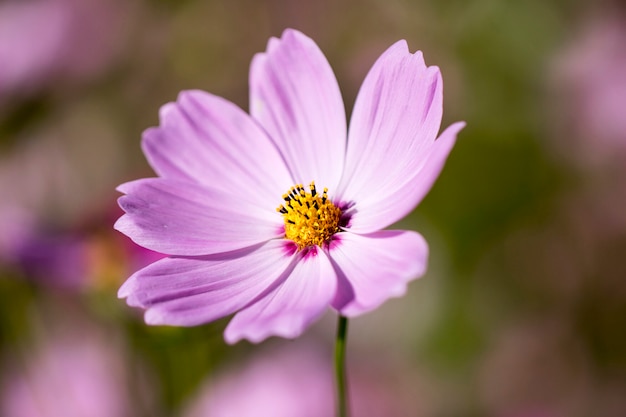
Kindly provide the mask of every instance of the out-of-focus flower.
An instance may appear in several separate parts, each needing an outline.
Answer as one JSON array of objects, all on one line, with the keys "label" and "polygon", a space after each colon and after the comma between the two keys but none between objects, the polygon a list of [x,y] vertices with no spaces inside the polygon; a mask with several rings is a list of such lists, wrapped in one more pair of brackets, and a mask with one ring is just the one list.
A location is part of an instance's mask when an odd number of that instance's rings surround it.
[{"label": "out-of-focus flower", "polygon": [[116,140],[120,135],[112,118],[91,102],[81,102],[66,113],[57,115],[54,122],[34,129],[30,128],[17,135],[15,143],[3,149],[0,155],[0,260],[0,266],[14,270],[20,275],[39,284],[75,290],[89,290],[106,286],[109,290],[119,287],[121,278],[162,257],[147,249],[133,244],[110,228],[122,211],[115,205],[111,205],[111,186],[119,181],[110,176],[122,166],[118,164],[121,147]]},{"label": "out-of-focus flower", "polygon": [[72,327],[73,331],[66,331],[43,338],[36,351],[6,360],[3,369],[0,404],[0,414],[4,416],[19,417],[121,417],[138,415],[130,408],[130,388],[126,376],[123,356],[117,345],[111,337],[85,326]]},{"label": "out-of-focus flower", "polygon": [[605,11],[595,15],[587,24],[585,29],[571,41],[569,47],[557,58],[553,75],[555,84],[561,96],[561,101],[557,107],[565,121],[567,132],[559,136],[563,138],[562,148],[587,164],[603,164],[614,158],[621,162],[626,152],[626,118],[623,113],[626,106],[626,26],[624,22],[624,13],[619,11],[610,14]]},{"label": "out-of-focus flower", "polygon": [[213,380],[209,380],[189,408],[183,415],[187,417],[200,417],[204,416],[223,417],[229,416],[248,417],[264,415],[276,417],[309,417],[332,416],[334,411],[333,377],[330,365],[311,349],[307,350],[284,349],[275,351],[269,355],[261,356],[238,368],[224,373]]},{"label": "out-of-focus flower", "polygon": [[2,233],[0,233],[0,264],[4,263],[6,264],[13,263],[15,259],[16,248],[22,245],[30,236],[36,222],[32,214],[20,207],[9,204],[5,203],[0,205],[0,213]]},{"label": "out-of-focus flower", "polygon": [[88,254],[86,240],[74,233],[53,231],[44,231],[39,223],[40,219],[35,214],[24,207],[5,203],[0,205],[1,223],[4,232],[0,238],[0,267],[4,266],[15,270],[23,275],[41,283],[68,288],[82,287],[87,281],[88,261]]},{"label": "out-of-focus flower", "polygon": [[14,246],[5,254],[8,258],[8,264],[15,268],[28,278],[41,284],[77,290],[84,290],[115,287],[119,285],[119,277],[130,273],[138,268],[142,268],[162,258],[163,255],[145,248],[129,244],[112,233],[94,230],[62,231],[47,232],[34,229],[32,234],[15,242]]},{"label": "out-of-focus flower", "polygon": [[[133,244],[109,229],[113,220],[106,216],[90,219],[84,224],[62,229],[48,230],[35,215],[22,208],[0,205],[0,211],[4,233],[0,237],[0,266],[11,268],[28,279],[43,285],[75,290],[95,289],[105,287],[111,288],[119,285],[119,277],[161,259],[163,255]],[[117,208],[114,214],[119,215]]]},{"label": "out-of-focus flower", "polygon": [[42,233],[32,235],[15,246],[12,253],[13,263],[24,275],[40,283],[67,288],[83,288],[89,283],[88,246],[87,242],[82,236],[62,233]]},{"label": "out-of-focus flower", "polygon": [[73,82],[90,80],[99,75],[106,69],[123,46],[122,38],[127,29],[125,21],[129,8],[122,2],[115,0],[34,0],[32,1],[11,1],[0,4],[0,86],[0,96],[10,93],[22,95],[31,93],[42,87],[44,83],[58,79],[69,80]]},{"label": "out-of-focus flower", "polygon": [[116,228],[144,247],[172,256],[138,271],[120,288],[119,297],[126,297],[129,305],[148,309],[144,318],[148,324],[199,325],[237,312],[224,333],[229,344],[245,338],[258,343],[271,335],[295,338],[330,306],[345,316],[356,316],[379,307],[386,299],[404,294],[408,282],[425,272],[428,254],[427,242],[417,232],[381,230],[408,214],[428,192],[441,171],[463,122],[452,125],[437,140],[442,114],[442,80],[438,67],[426,67],[421,53],[410,54],[405,40],[395,43],[378,59],[366,78],[357,99],[348,133],[342,98],[330,65],[313,40],[294,30],[286,30],[281,39],[271,38],[266,52],[255,56],[250,71],[251,116],[222,98],[198,91],[181,92],[178,101],[161,108],[161,126],[144,132],[143,151],[160,178],[143,179],[121,185],[118,190],[126,194],[118,201],[126,213],[117,221]]},{"label": "out-of-focus flower", "polygon": [[[183,417],[227,417],[231,416],[244,417],[270,416],[275,417],[325,417],[334,415],[335,402],[331,364],[324,354],[310,345],[306,346],[290,344],[289,346],[266,352],[235,368],[225,370],[206,382],[192,402],[183,413]],[[384,368],[366,363],[371,372],[364,372],[360,362],[352,361],[350,370],[349,396],[353,415],[364,417],[391,416],[424,416],[422,404],[426,401],[418,395],[419,389],[407,368],[400,370],[395,366]]]}]

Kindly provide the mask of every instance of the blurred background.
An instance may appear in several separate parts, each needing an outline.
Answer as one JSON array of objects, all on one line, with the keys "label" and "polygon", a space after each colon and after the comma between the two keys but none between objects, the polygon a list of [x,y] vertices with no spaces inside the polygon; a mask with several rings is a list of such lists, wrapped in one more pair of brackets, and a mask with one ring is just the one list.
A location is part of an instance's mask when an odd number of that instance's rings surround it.
[{"label": "blurred background", "polygon": [[331,358],[336,316],[332,311],[296,342],[273,338],[258,346],[244,342],[228,347],[221,336],[227,320],[195,328],[147,327],[138,312],[116,298],[117,287],[134,271],[159,257],[136,246],[111,228],[118,215],[116,185],[129,180],[153,175],[140,150],[141,131],[158,123],[158,109],[184,89],[203,89],[224,97],[247,109],[247,75],[251,57],[288,26],[312,36],[327,56],[337,76],[349,113],[361,82],[376,58],[397,39],[406,38],[412,51],[422,49],[428,65],[439,65],[444,77],[444,124],[464,119],[467,123],[438,182],[423,203],[396,227],[420,230],[432,247],[428,275],[410,285],[407,295],[349,323],[348,358],[354,416],[620,417],[626,415],[626,9],[623,1],[529,0],[341,0],[292,1],[286,0],[5,0],[0,3],[0,415],[4,417],[297,416],[325,417],[333,414]]}]

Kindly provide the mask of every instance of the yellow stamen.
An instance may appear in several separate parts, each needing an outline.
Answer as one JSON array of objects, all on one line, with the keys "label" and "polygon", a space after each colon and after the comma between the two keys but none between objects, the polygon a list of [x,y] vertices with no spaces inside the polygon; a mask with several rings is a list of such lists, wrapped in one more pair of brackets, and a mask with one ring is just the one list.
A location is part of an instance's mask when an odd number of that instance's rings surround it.
[{"label": "yellow stamen", "polygon": [[317,193],[314,182],[309,185],[310,192],[306,192],[302,184],[298,184],[292,187],[287,194],[282,196],[286,203],[276,209],[283,215],[285,224],[285,237],[296,243],[299,249],[314,245],[321,246],[330,239],[332,235],[339,231],[339,223],[342,211],[328,199],[328,189],[324,188],[322,195]]}]

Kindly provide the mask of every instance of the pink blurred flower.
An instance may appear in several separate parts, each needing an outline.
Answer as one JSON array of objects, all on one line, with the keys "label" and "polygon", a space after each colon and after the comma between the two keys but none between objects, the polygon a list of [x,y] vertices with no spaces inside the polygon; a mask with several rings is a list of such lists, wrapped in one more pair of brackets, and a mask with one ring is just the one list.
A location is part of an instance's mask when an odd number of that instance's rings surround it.
[{"label": "pink blurred flower", "polygon": [[[96,129],[99,134],[90,136],[91,142],[84,140],[85,127],[74,121],[59,129],[66,121],[56,119],[54,127],[21,136],[9,152],[0,154],[0,253],[0,268],[7,267],[40,284],[74,290],[93,289],[108,281],[109,289],[120,287],[119,279],[163,257],[159,254],[133,244],[110,228],[122,212],[116,204],[109,206],[95,205],[95,201],[111,202],[111,186],[105,174],[104,163],[99,166],[90,156],[102,156],[104,161],[115,154],[115,146],[110,145],[111,134],[100,124],[89,124],[87,130]],[[74,142],[64,143],[60,138],[67,139],[72,135],[81,136]],[[80,147],[85,144],[94,154],[81,152]],[[91,113],[77,114],[73,114],[81,120]],[[89,175],[84,174],[89,167]]]},{"label": "pink blurred flower", "polygon": [[143,139],[143,150],[159,177],[143,179],[121,185],[118,190],[126,194],[118,201],[126,213],[117,221],[116,228],[144,247],[172,256],[134,273],[118,292],[131,305],[148,309],[144,318],[148,324],[198,325],[235,313],[224,334],[230,344],[244,338],[257,343],[272,335],[295,338],[330,306],[350,318],[372,310],[388,299],[405,293],[408,282],[425,273],[428,254],[427,242],[417,232],[381,230],[408,214],[425,196],[440,173],[463,122],[452,125],[436,140],[442,117],[442,80],[438,67],[426,67],[421,52],[410,54],[405,40],[395,43],[379,58],[367,76],[356,100],[349,132],[339,86],[326,59],[313,40],[294,30],[286,30],[281,39],[271,38],[266,52],[256,55],[250,69],[250,115],[221,98],[199,91],[181,92],[177,102],[162,106],[159,127],[146,130]]},{"label": "pink blurred flower", "polygon": [[261,356],[243,366],[217,377],[214,381],[209,380],[183,415],[187,417],[200,417],[204,416],[221,417],[233,416],[242,417],[255,417],[263,415],[275,417],[311,417],[332,416],[334,408],[333,378],[330,365],[312,350],[284,350],[275,351],[269,355]]},{"label": "pink blurred flower", "polygon": [[581,159],[588,163],[605,163],[608,159],[615,158],[621,161],[626,150],[626,118],[623,113],[626,106],[626,29],[623,12],[617,11],[611,14],[604,11],[590,20],[585,27],[556,60],[554,82],[564,96],[559,109],[565,110],[566,123],[570,130],[563,136],[566,141],[562,144],[569,153],[573,149]]},{"label": "pink blurred flower", "polygon": [[41,283],[60,287],[78,289],[83,288],[90,283],[88,251],[88,243],[82,236],[78,235],[59,233],[41,233],[32,235],[14,248],[14,263],[24,275]]},{"label": "pink blurred flower", "polygon": [[[321,351],[309,346],[289,344],[289,346],[265,352],[233,368],[226,369],[204,384],[183,413],[183,417],[256,417],[261,416],[284,417],[326,417],[334,415],[335,403],[331,363]],[[377,369],[376,373],[364,373],[360,362],[352,362],[349,389],[352,414],[361,417],[398,416],[413,416],[428,415],[421,404],[425,401],[417,394],[420,388],[416,387],[416,381],[407,374],[407,367],[401,370],[391,367],[382,369],[368,362],[367,368]]]},{"label": "pink blurred flower", "polygon": [[44,231],[35,213],[21,206],[0,203],[0,224],[4,233],[0,237],[0,265],[14,269],[23,275],[43,283],[66,288],[74,288],[81,287],[87,280],[87,245],[84,239],[75,233],[64,233],[57,231]]},{"label": "pink blurred flower", "polygon": [[0,96],[7,94],[29,94],[40,88],[44,83],[57,78],[75,81],[89,80],[101,74],[120,51],[123,44],[121,40],[126,30],[124,22],[128,8],[121,1],[99,0],[34,0],[32,1],[11,1],[0,4],[0,89]]},{"label": "pink blurred flower", "polygon": [[[11,268],[28,279],[43,285],[77,291],[102,287],[119,286],[119,276],[128,274],[138,268],[142,268],[162,258],[161,254],[133,244],[110,230],[111,220],[108,215],[103,217],[97,216],[85,224],[53,229],[45,227],[35,214],[22,207],[0,204],[0,215],[3,232],[0,236],[0,266]],[[119,215],[117,206],[114,215]],[[103,226],[108,227],[102,231]]]},{"label": "pink blurred flower", "polygon": [[123,359],[112,339],[81,325],[81,330],[45,338],[37,351],[28,354],[24,357],[13,358],[5,364],[1,387],[0,414],[9,417],[121,417],[135,415],[129,408],[129,388],[126,384]]},{"label": "pink blurred flower", "polygon": [[35,227],[36,221],[33,214],[19,206],[4,203],[6,204],[0,204],[0,225],[3,232],[0,235],[0,264],[6,264],[15,263],[16,259],[17,248],[30,238]]}]

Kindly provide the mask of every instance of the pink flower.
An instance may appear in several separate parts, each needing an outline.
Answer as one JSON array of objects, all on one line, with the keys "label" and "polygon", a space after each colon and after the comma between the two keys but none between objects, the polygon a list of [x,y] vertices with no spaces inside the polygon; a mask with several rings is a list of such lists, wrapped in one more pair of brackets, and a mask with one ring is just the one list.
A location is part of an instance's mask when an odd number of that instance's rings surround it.
[{"label": "pink flower", "polygon": [[226,342],[233,343],[244,338],[256,343],[272,335],[295,338],[330,306],[348,318],[373,310],[389,298],[403,295],[408,282],[425,273],[429,247],[417,232],[381,230],[408,214],[424,197],[439,174],[463,124],[453,124],[436,140],[442,118],[442,81],[438,67],[426,67],[421,53],[409,54],[405,40],[395,43],[379,58],[364,81],[354,107],[349,132],[339,86],[327,61],[313,40],[294,30],[286,30],[281,39],[271,38],[266,52],[254,56],[250,73],[250,115],[224,99],[199,91],[183,91],[176,102],[161,107],[159,127],[146,130],[143,137],[143,150],[159,177],[138,180],[121,185],[118,190],[126,194],[118,200],[125,213],[114,226],[142,246],[171,256],[134,273],[118,292],[131,305],[147,309],[145,319],[148,324],[197,325],[236,313],[225,331]]},{"label": "pink flower", "polygon": [[123,48],[123,39],[129,28],[126,19],[131,9],[126,2],[115,0],[35,0],[31,1],[4,2],[0,3],[0,84],[0,95],[14,94],[29,95],[50,82],[61,80],[70,81],[89,81],[103,73],[120,53]]},{"label": "pink flower", "polygon": [[3,373],[0,383],[0,415],[15,417],[104,417],[137,415],[131,409],[123,350],[110,334],[102,334],[88,326],[80,326],[78,330],[46,336],[39,347],[32,352],[27,352],[23,358],[19,355],[11,355],[4,360],[2,366]]},{"label": "pink flower", "polygon": [[334,407],[334,396],[332,382],[332,368],[314,349],[288,349],[282,348],[273,352],[263,354],[238,366],[209,379],[202,387],[182,415],[186,417],[200,417],[204,416],[223,417],[231,416],[244,417],[261,416],[284,417],[309,417],[332,416]]},{"label": "pink flower", "polygon": [[626,27],[622,13],[609,9],[594,15],[587,21],[583,30],[572,39],[566,49],[556,57],[553,77],[556,90],[560,95],[555,107],[564,113],[563,124],[568,130],[558,135],[560,151],[574,156],[584,164],[599,167],[605,166],[611,161],[615,160],[619,166],[623,166],[623,158],[626,151],[626,118],[623,111],[626,106]]},{"label": "pink flower", "polygon": [[[275,346],[247,360],[238,360],[236,365],[226,367],[208,378],[181,413],[185,417],[256,417],[261,416],[284,417],[325,417],[334,415],[335,401],[331,361],[326,359],[325,350],[306,340],[306,345],[301,342],[292,342],[287,346]],[[351,361],[349,392],[351,415],[362,417],[383,416],[416,416],[431,415],[422,387],[424,382],[419,380],[406,363],[377,358],[376,364],[358,359]]]}]

